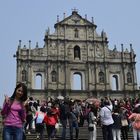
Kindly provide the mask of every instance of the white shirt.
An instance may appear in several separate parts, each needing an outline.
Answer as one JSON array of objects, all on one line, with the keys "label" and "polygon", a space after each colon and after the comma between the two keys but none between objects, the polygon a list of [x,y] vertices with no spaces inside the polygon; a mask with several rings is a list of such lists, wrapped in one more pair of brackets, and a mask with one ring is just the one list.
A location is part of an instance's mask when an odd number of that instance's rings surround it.
[{"label": "white shirt", "polygon": [[112,117],[112,112],[113,106],[111,105],[113,104],[102,107],[100,111],[101,123],[103,125],[109,125],[114,123],[114,121]]}]

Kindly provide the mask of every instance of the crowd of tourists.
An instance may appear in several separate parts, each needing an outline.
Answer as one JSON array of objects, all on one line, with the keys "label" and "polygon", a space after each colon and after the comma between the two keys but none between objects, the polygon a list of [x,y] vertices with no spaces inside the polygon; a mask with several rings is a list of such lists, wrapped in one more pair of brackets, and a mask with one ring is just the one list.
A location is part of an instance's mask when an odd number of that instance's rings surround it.
[{"label": "crowd of tourists", "polygon": [[[129,131],[133,131],[134,140],[138,140],[140,137],[140,128],[136,128],[132,125],[136,118],[136,113],[139,115],[136,120],[140,120],[140,115],[137,113],[140,113],[140,100],[138,99],[124,98],[126,99],[113,99],[105,97],[100,100],[100,104],[97,105],[91,102],[87,102],[87,99],[83,100],[71,99],[67,97],[63,99],[55,99],[51,98],[48,100],[41,100],[43,101],[36,100],[30,97],[27,104],[26,108],[27,112],[25,125],[24,130],[25,128],[26,133],[30,134],[35,129],[37,133],[37,138],[43,140],[44,136],[44,132],[47,130],[48,140],[54,139],[53,138],[57,137],[57,133],[61,125],[62,129],[61,140],[65,140],[68,132],[71,140],[75,139],[78,140],[79,134],[79,127],[88,126],[88,130],[89,134],[89,140],[97,140],[97,127],[101,127],[103,135],[103,140],[128,140],[128,135]],[[67,132],[67,127],[69,130]]]},{"label": "crowd of tourists", "polygon": [[102,127],[103,140],[128,140],[128,132],[133,130],[133,140],[140,140],[140,99],[138,98],[133,99],[129,98],[119,99],[115,99],[106,97],[99,100],[97,99],[90,102],[87,99],[83,100],[72,99],[67,97],[61,99],[57,98],[56,99],[50,98],[46,100],[45,99],[41,100],[34,99],[33,97],[27,97],[27,88],[24,84],[20,83],[16,87],[12,96],[11,97],[5,96],[5,99],[1,114],[3,118],[3,140],[20,140],[27,139],[25,133],[31,134],[35,131],[37,135],[36,138],[42,140],[44,139],[44,135],[45,131],[47,132],[48,140],[51,140],[56,137],[61,126],[62,130],[60,140],[65,140],[68,134],[70,136],[70,140],[74,139],[78,140],[80,132],[79,127],[87,126],[88,132],[89,140],[97,140],[97,127]]}]

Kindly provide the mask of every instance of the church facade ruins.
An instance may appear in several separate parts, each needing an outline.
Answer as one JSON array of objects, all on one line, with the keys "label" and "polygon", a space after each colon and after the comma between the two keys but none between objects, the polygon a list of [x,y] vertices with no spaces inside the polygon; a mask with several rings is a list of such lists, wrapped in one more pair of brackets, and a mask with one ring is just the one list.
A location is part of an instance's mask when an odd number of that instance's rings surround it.
[{"label": "church facade ruins", "polygon": [[16,82],[23,82],[28,86],[29,95],[37,98],[41,99],[49,97],[56,97],[60,95],[65,96],[76,99],[84,99],[91,96],[99,98],[109,96],[114,98],[131,97],[137,96],[137,80],[135,64],[136,64],[135,59],[136,56],[133,49],[130,43],[130,49],[124,50],[123,44],[119,52],[115,46],[113,50],[109,49],[108,42],[107,34],[103,31],[99,34],[95,31],[97,27],[92,19],[91,21],[87,20],[87,17],[83,18],[76,10],[73,10],[71,15],[60,21],[58,16],[57,18],[57,22],[54,26],[55,30],[54,33],[50,33],[50,29],[47,29],[44,38],[44,45],[41,49],[37,43],[33,49],[31,46],[31,41],[29,41],[29,46],[22,45],[20,40],[17,51],[15,56],[17,61],[17,75]]}]

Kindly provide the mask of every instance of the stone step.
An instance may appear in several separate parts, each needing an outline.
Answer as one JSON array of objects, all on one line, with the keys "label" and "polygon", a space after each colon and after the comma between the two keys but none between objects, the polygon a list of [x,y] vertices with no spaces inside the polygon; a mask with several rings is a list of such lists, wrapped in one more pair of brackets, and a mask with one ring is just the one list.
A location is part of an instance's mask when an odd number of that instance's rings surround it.
[{"label": "stone step", "polygon": [[[79,132],[79,140],[88,140],[88,134],[89,136],[88,129],[88,128],[84,126],[85,127],[80,127]],[[30,133],[32,134],[26,134],[27,140],[36,140],[36,138],[37,134],[34,132]],[[97,127],[97,140],[103,140],[101,127]],[[60,138],[62,129],[60,126],[60,129],[57,133],[56,138],[53,139],[55,140],[60,140]],[[132,140],[133,138],[133,136],[132,131],[129,131],[128,134],[129,140]],[[69,140],[69,129],[68,127],[66,131],[67,133],[66,137],[67,139],[68,140]],[[47,136],[46,129],[44,135],[44,140],[47,140]],[[73,135],[74,137],[75,135],[75,130]]]}]

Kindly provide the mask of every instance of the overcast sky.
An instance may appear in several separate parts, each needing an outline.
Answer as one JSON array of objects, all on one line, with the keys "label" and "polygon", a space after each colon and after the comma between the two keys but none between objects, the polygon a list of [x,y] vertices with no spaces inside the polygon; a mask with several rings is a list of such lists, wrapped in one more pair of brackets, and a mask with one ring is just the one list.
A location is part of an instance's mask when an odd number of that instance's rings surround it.
[{"label": "overcast sky", "polygon": [[137,80],[138,84],[140,84],[140,50],[139,44],[140,38],[140,14],[139,16],[140,10],[140,0],[0,0],[0,61],[0,67],[1,65],[0,71],[1,75],[0,82],[0,105],[2,105],[3,101],[4,94],[11,96],[14,90],[16,82],[16,60],[13,56],[16,52],[19,40],[22,40],[22,45],[28,45],[28,41],[31,40],[31,47],[34,48],[37,41],[42,48],[44,44],[43,38],[44,40],[44,34],[46,29],[49,27],[52,34],[54,30],[54,25],[57,19],[57,15],[59,15],[59,20],[63,20],[63,13],[65,13],[66,17],[71,15],[72,9],[77,8],[79,13],[83,18],[87,13],[87,19],[91,21],[91,18],[94,17],[94,21],[97,26],[97,32],[100,34],[103,29],[107,34],[109,42],[109,48],[113,49],[115,44],[118,50],[121,50],[121,44],[124,44],[124,48],[128,48],[130,51],[130,43],[132,43],[136,56]]}]

